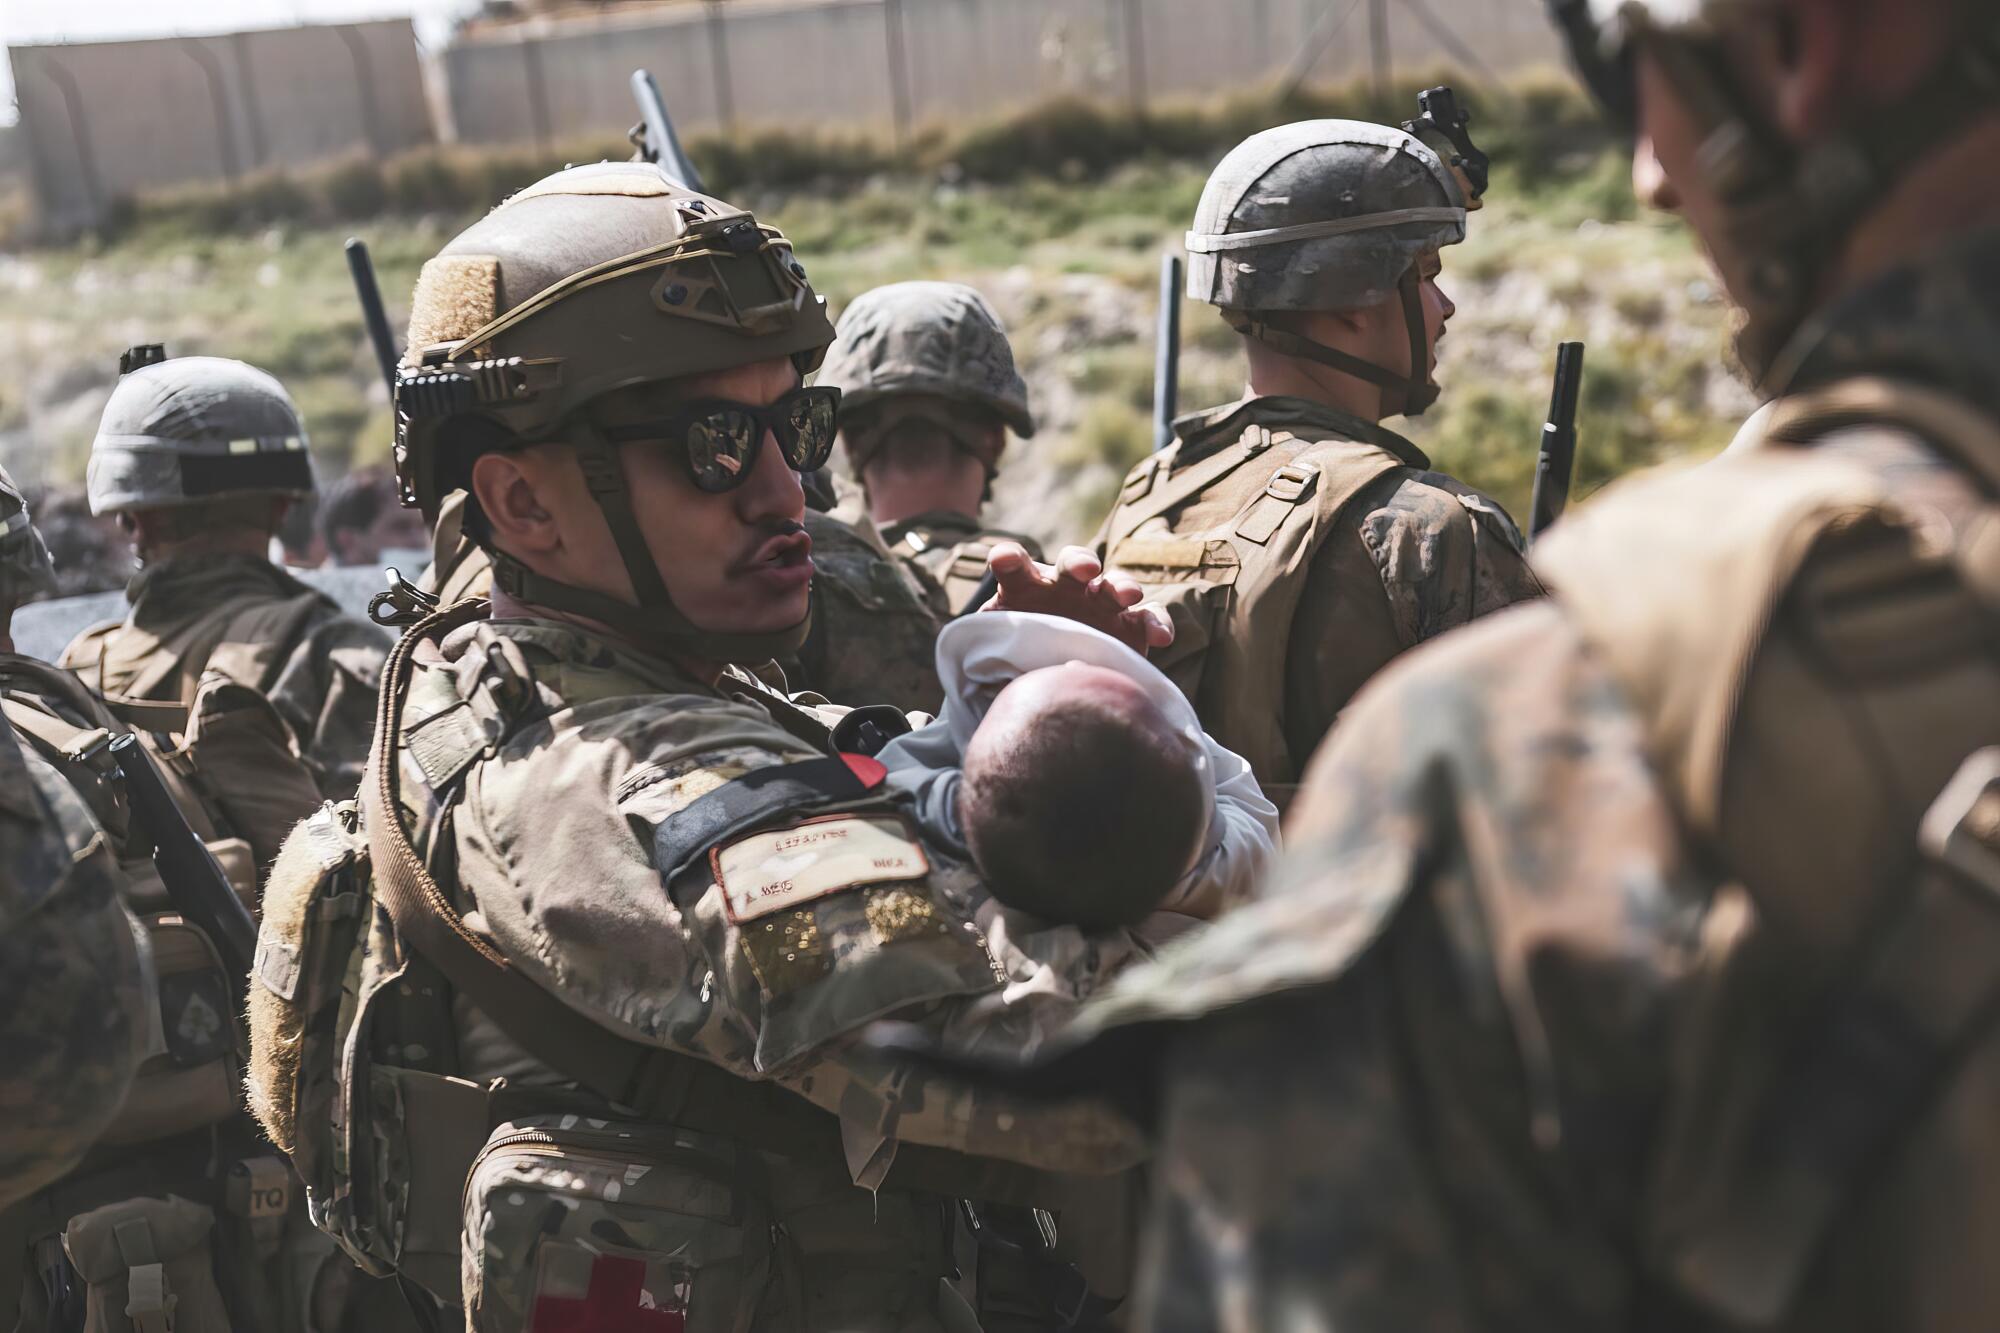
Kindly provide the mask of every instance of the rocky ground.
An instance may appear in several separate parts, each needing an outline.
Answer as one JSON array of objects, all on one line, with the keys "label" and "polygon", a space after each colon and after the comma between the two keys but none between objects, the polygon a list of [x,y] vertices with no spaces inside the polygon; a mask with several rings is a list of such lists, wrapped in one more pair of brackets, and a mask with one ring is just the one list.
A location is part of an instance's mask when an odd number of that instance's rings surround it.
[{"label": "rocky ground", "polygon": [[[985,290],[1009,324],[1044,430],[1013,451],[996,493],[997,522],[1052,540],[1085,534],[1096,525],[1122,472],[1148,448],[1158,256],[1180,239],[1205,174],[1197,162],[1154,161],[1117,168],[1096,179],[973,185],[885,177],[829,195],[765,192],[746,201],[785,227],[836,309],[868,285],[910,277],[953,277]],[[1718,448],[1753,403],[1724,366],[1727,313],[1701,260],[1676,222],[1632,218],[1616,161],[1601,155],[1531,181],[1503,169],[1466,245],[1447,255],[1445,287],[1460,308],[1442,348],[1443,401],[1408,430],[1442,467],[1496,492],[1517,513],[1524,511],[1556,342],[1577,337],[1589,343],[1578,477],[1580,491],[1661,456]],[[275,225],[244,234],[198,235],[174,228],[139,229],[120,241],[0,256],[0,458],[27,483],[58,486],[79,481],[91,433],[125,345],[163,340],[174,353],[244,357],[279,374],[298,397],[325,471],[387,457],[391,428],[385,392],[364,341],[340,249],[346,230]],[[1234,337],[1206,306],[1185,306],[1181,402],[1186,409],[1232,398],[1239,389]],[[353,227],[369,241],[397,320],[419,264],[467,219],[440,215]]]}]

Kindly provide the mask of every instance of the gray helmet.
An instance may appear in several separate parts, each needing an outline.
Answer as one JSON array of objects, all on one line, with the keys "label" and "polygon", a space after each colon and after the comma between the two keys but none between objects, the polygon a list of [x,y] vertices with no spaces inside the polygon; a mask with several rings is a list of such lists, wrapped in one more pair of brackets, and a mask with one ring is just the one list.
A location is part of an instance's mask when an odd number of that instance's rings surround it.
[{"label": "gray helmet", "polygon": [[277,378],[244,362],[212,357],[185,357],[139,365],[121,377],[103,413],[87,467],[87,494],[93,514],[190,504],[228,495],[266,494],[302,497],[315,490],[307,434],[293,401]]},{"label": "gray helmet", "polygon": [[57,589],[52,559],[42,537],[33,523],[23,494],[4,467],[0,465],[0,609],[21,605],[39,594],[53,594]]},{"label": "gray helmet", "polygon": [[993,412],[1021,438],[1034,435],[1035,424],[1005,328],[985,298],[973,288],[955,282],[913,281],[880,286],[857,297],[837,321],[836,340],[815,382],[841,389],[843,413],[862,411],[886,397],[922,395],[975,404]]},{"label": "gray helmet", "polygon": [[[1419,413],[1435,399],[1436,389],[1420,376],[1427,356],[1415,265],[1420,254],[1464,240],[1468,202],[1455,175],[1430,147],[1406,131],[1364,122],[1321,119],[1282,126],[1253,135],[1226,156],[1207,181],[1188,237],[1187,296],[1221,307],[1231,325],[1289,355],[1307,357],[1403,393],[1405,412]],[[1401,294],[1411,332],[1411,372],[1401,375],[1272,326],[1260,316],[1286,311],[1352,311],[1378,305]]]}]

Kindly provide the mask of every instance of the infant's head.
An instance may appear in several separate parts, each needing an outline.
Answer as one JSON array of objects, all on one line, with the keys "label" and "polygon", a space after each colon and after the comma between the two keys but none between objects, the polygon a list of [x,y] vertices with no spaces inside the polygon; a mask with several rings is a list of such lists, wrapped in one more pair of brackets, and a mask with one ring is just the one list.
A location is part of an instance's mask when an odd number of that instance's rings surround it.
[{"label": "infant's head", "polygon": [[1207,779],[1197,738],[1188,734],[1131,679],[1107,668],[1075,662],[1025,673],[1002,690],[965,748],[958,811],[969,848],[988,887],[999,901],[1047,920],[1098,928],[1133,924],[1152,911],[1192,865],[1206,836]]}]

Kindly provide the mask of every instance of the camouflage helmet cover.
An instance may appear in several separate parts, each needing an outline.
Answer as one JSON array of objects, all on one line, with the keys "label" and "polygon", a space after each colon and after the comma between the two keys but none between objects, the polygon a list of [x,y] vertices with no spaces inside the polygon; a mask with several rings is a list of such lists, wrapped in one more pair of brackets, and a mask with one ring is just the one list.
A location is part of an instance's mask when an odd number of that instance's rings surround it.
[{"label": "camouflage helmet cover", "polygon": [[844,311],[837,325],[837,338],[816,382],[841,389],[843,412],[861,410],[885,398],[908,395],[932,396],[975,404],[994,413],[1022,438],[1033,436],[1035,424],[1004,325],[985,298],[970,286],[948,282],[912,281],[878,287],[860,295]]},{"label": "camouflage helmet cover", "polygon": [[1187,296],[1234,311],[1358,310],[1390,300],[1419,254],[1465,239],[1467,202],[1453,171],[1425,143],[1405,131],[1366,122],[1319,119],[1277,127],[1252,136],[1228,154],[1209,177],[1188,238]]},{"label": "camouflage helmet cover", "polygon": [[584,407],[619,389],[717,371],[787,356],[805,373],[817,366],[834,332],[786,238],[742,209],[677,185],[647,162],[606,162],[565,169],[511,196],[424,265],[414,292],[406,364],[397,381],[397,466],[407,494],[431,515],[442,498],[433,450],[438,427],[457,416],[484,416],[523,444],[555,437]]},{"label": "camouflage helmet cover", "polygon": [[57,589],[52,559],[42,536],[33,523],[23,493],[4,468],[0,465],[0,609],[17,606],[40,594],[53,594]]},{"label": "camouflage helmet cover", "polygon": [[315,489],[307,434],[293,400],[276,377],[244,362],[214,357],[182,357],[143,366],[121,377],[103,412],[87,466],[87,495],[93,514],[184,505],[227,495],[252,494],[306,496]]}]

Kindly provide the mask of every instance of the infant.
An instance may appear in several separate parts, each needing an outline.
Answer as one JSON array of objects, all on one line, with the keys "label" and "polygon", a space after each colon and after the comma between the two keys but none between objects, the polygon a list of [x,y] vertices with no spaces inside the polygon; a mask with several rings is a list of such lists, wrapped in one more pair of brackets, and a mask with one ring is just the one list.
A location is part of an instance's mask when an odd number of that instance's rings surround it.
[{"label": "infant", "polygon": [[1243,760],[1206,738],[1184,696],[1139,654],[1108,636],[1069,620],[1027,613],[985,612],[952,622],[938,639],[938,666],[947,690],[944,712],[933,724],[896,740],[880,755],[894,782],[918,792],[920,816],[938,833],[966,848],[997,902],[1044,921],[1100,930],[1134,926],[1161,912],[1205,919],[1245,896],[1273,855],[1277,817]]}]

